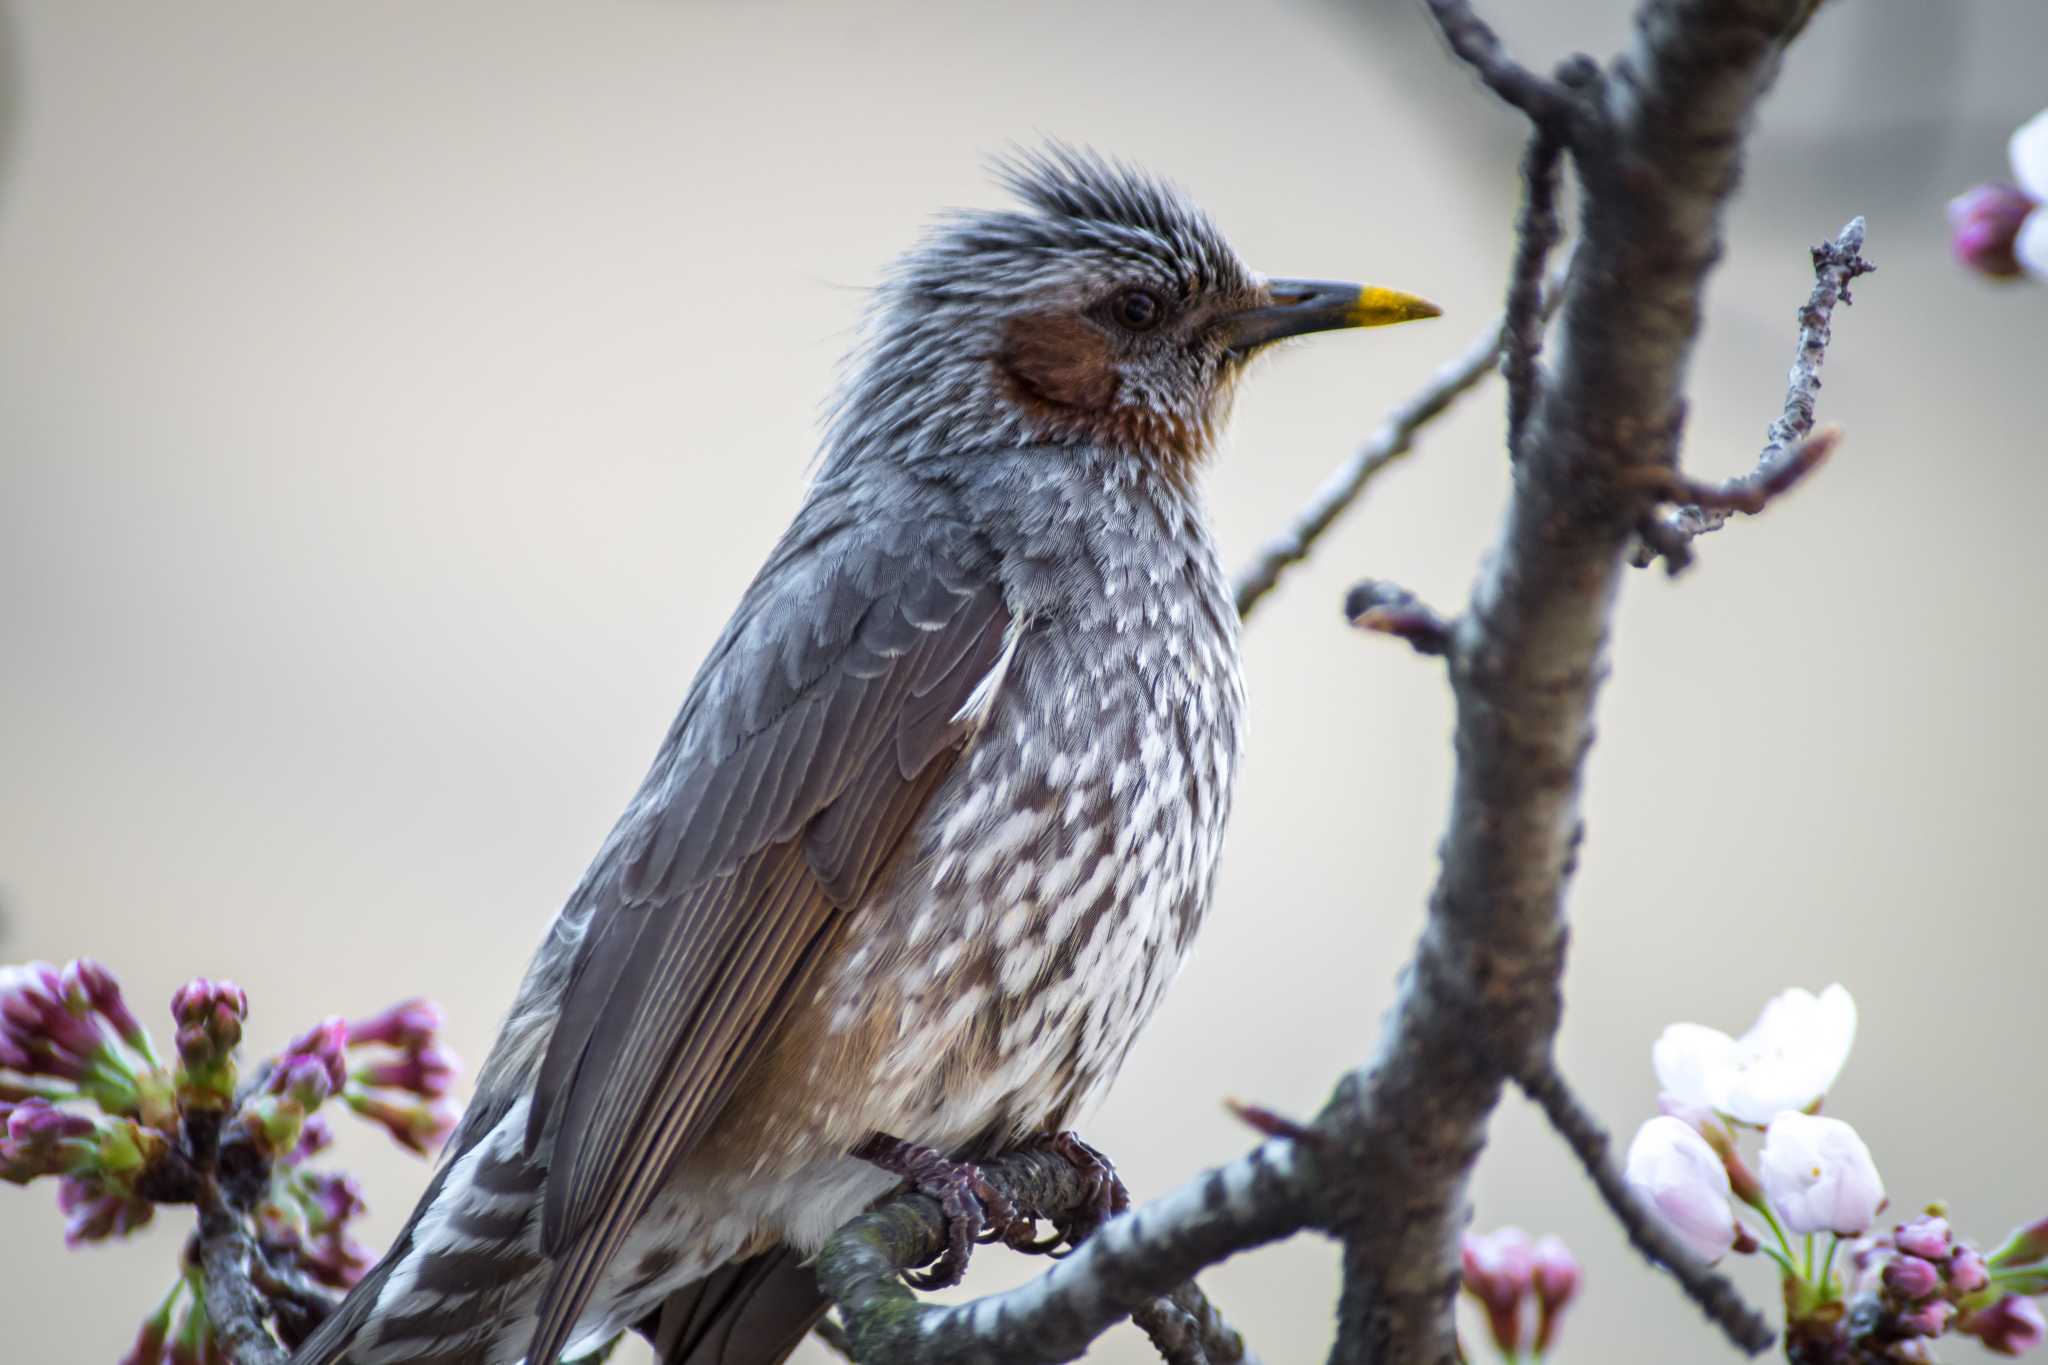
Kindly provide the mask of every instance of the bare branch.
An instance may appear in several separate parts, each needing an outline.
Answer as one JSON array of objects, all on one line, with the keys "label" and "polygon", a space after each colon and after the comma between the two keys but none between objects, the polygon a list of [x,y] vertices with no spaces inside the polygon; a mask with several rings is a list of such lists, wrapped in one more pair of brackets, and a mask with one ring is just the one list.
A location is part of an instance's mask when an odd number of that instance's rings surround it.
[{"label": "bare branch", "polygon": [[1374,1066],[1346,1080],[1355,1123],[1319,1123],[1348,1137],[1326,1164],[1376,1197],[1354,1196],[1337,1223],[1346,1245],[1335,1365],[1455,1360],[1450,1304],[1468,1181],[1504,1078],[1475,1037],[1546,1048],[1556,1026],[1564,945],[1564,892],[1579,838],[1578,803],[1608,625],[1635,510],[1611,489],[1662,450],[1644,447],[1643,434],[1673,430],[1698,322],[1704,276],[1720,250],[1720,220],[1753,108],[1776,71],[1784,41],[1805,17],[1808,0],[1643,0],[1632,43],[1604,83],[1602,137],[1573,156],[1585,188],[1581,239],[1570,270],[1552,370],[1525,419],[1509,516],[1453,637],[1449,656],[1457,710],[1458,773],[1431,914]]},{"label": "bare branch", "polygon": [[[1235,579],[1235,600],[1240,616],[1245,618],[1291,566],[1306,559],[1314,543],[1359,496],[1374,478],[1409,452],[1419,429],[1448,409],[1457,398],[1492,373],[1501,353],[1503,318],[1495,318],[1458,355],[1437,370],[1423,388],[1392,411],[1363,443],[1330,475],[1285,529],[1267,541]],[[1555,293],[1546,302],[1545,315],[1556,306]]]},{"label": "bare branch", "polygon": [[287,1355],[263,1323],[269,1309],[251,1281],[250,1269],[257,1253],[240,1217],[228,1206],[210,1176],[204,1181],[199,1192],[199,1249],[205,1289],[205,1308],[216,1338],[235,1365],[289,1365]]},{"label": "bare branch", "polygon": [[1760,513],[1771,499],[1793,486],[1830,454],[1841,434],[1833,429],[1813,430],[1822,368],[1831,338],[1831,322],[1836,303],[1851,304],[1850,282],[1877,268],[1861,256],[1867,227],[1861,216],[1851,219],[1834,240],[1811,249],[1816,280],[1808,300],[1798,313],[1800,328],[1783,411],[1768,429],[1766,443],[1751,473],[1717,484],[1697,484],[1671,471],[1661,484],[1651,479],[1652,491],[1672,505],[1647,514],[1639,528],[1640,542],[1631,552],[1630,563],[1644,568],[1661,557],[1674,575],[1691,563],[1690,540],[1723,527],[1731,512]]},{"label": "bare branch", "polygon": [[1344,613],[1353,626],[1364,630],[1387,634],[1406,641],[1419,653],[1430,657],[1448,654],[1453,642],[1454,626],[1408,590],[1397,585],[1375,580],[1364,580],[1350,589],[1345,598]]},{"label": "bare branch", "polygon": [[[820,1285],[841,1306],[858,1360],[898,1365],[955,1362],[1049,1365],[1077,1358],[1100,1332],[1141,1310],[1163,1318],[1154,1301],[1164,1296],[1187,1318],[1211,1365],[1250,1359],[1237,1337],[1189,1281],[1194,1272],[1238,1252],[1285,1236],[1304,1227],[1316,1183],[1314,1165],[1294,1144],[1275,1140],[1142,1209],[1111,1219],[1045,1275],[1014,1290],[955,1306],[921,1304],[899,1278],[902,1270],[928,1262],[945,1247],[945,1226],[937,1202],[921,1195],[900,1195],[838,1230],[817,1261]],[[1020,1206],[1049,1215],[1080,1208],[1093,1195],[1084,1176],[1055,1154],[1025,1150],[982,1165],[983,1176]]]},{"label": "bare branch", "polygon": [[1572,94],[1563,86],[1536,74],[1509,56],[1495,31],[1475,13],[1467,0],[1424,0],[1453,54],[1472,68],[1495,94],[1539,123],[1557,122],[1567,110]]},{"label": "bare branch", "polygon": [[1649,1260],[1669,1272],[1686,1293],[1735,1345],[1754,1355],[1773,1343],[1773,1331],[1767,1321],[1743,1300],[1731,1282],[1690,1255],[1664,1225],[1635,1199],[1611,1157],[1611,1138],[1571,1090],[1547,1053],[1524,1051],[1517,1072],[1517,1083],[1540,1108],[1579,1160],[1611,1212],[1623,1226],[1632,1245]]}]

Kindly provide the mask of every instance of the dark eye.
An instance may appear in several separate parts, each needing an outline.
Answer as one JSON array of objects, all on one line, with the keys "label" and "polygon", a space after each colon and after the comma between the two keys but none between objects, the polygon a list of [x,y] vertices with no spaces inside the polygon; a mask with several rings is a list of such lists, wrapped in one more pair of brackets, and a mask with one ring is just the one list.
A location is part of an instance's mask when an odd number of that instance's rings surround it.
[{"label": "dark eye", "polygon": [[1159,295],[1147,289],[1131,288],[1120,293],[1111,301],[1110,314],[1118,325],[1130,331],[1141,332],[1150,330],[1158,325],[1165,315],[1166,305]]}]

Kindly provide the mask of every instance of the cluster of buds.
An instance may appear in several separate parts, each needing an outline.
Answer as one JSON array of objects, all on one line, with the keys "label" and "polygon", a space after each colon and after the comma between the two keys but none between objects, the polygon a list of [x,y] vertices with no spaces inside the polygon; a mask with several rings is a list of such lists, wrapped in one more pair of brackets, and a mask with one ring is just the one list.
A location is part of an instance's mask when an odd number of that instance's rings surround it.
[{"label": "cluster of buds", "polygon": [[415,999],[398,1004],[376,1016],[347,1026],[346,1035],[350,1047],[376,1047],[389,1050],[374,1055],[350,1075],[344,1099],[357,1114],[383,1126],[397,1142],[425,1156],[438,1148],[454,1124],[455,1112],[446,1099],[458,1071],[457,1059],[436,1041],[442,1021],[438,1008],[429,1001]]},{"label": "cluster of buds", "polygon": [[[192,1203],[210,1186],[248,1218],[268,1266],[336,1290],[352,1286],[370,1265],[370,1253],[350,1232],[366,1207],[352,1178],[309,1165],[333,1141],[323,1107],[337,1102],[383,1127],[401,1144],[422,1154],[435,1150],[455,1121],[447,1098],[458,1064],[438,1042],[439,1012],[425,1001],[409,1001],[352,1027],[337,1017],[312,1027],[243,1081],[238,1056],[249,1006],[244,992],[227,981],[193,980],[173,994],[174,1062],[165,1065],[110,972],[87,960],[58,969],[42,963],[0,970],[0,1178],[18,1184],[54,1177],[70,1246],[126,1235],[149,1221],[158,1203]],[[224,1359],[204,1309],[204,1273],[190,1255],[170,1293],[144,1323],[123,1365],[196,1364]]]},{"label": "cluster of buds", "polygon": [[2048,111],[2044,111],[2015,131],[2008,148],[2015,183],[1993,182],[1974,187],[1948,203],[1952,252],[1961,264],[1991,278],[2006,279],[2025,276],[2048,281]]},{"label": "cluster of buds", "polygon": [[[1795,1361],[1894,1360],[1910,1365],[1933,1361],[1931,1341],[1951,1331],[1974,1335],[1995,1352],[2016,1356],[2042,1342],[2044,1319],[2033,1297],[2048,1292],[2048,1220],[2021,1230],[1990,1256],[1957,1239],[1939,1207],[1885,1232],[1875,1228],[1887,1196],[1869,1149],[1850,1124],[1817,1112],[1848,1057],[1855,1030],[1854,1000],[1838,985],[1818,995],[1795,989],[1774,999],[1740,1040],[1694,1024],[1673,1025],[1652,1050],[1665,1113],[1643,1124],[1629,1150],[1626,1175],[1638,1197],[1685,1247],[1710,1264],[1730,1252],[1759,1253],[1776,1262],[1783,1279],[1789,1357]],[[1761,1127],[1765,1136],[1753,1166],[1741,1150],[1740,1133]]]},{"label": "cluster of buds", "polygon": [[[1564,1243],[1553,1235],[1534,1240],[1518,1227],[1505,1227],[1488,1234],[1465,1234],[1461,1256],[1462,1285],[1484,1311],[1491,1339],[1504,1361],[1540,1360],[1550,1352],[1557,1339],[1565,1310],[1577,1294],[1581,1277],[1581,1268]],[[1527,1306],[1534,1301],[1534,1331],[1529,1330]]]}]

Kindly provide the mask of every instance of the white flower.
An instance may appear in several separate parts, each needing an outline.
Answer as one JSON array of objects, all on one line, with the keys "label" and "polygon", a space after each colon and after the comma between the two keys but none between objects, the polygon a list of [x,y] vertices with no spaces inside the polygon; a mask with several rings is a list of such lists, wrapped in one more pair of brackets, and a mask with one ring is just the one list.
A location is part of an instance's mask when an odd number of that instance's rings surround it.
[{"label": "white flower", "polygon": [[1866,1145],[1850,1125],[1838,1119],[1813,1116],[1789,1110],[1776,1116],[1768,1127],[1760,1159],[1760,1176],[1765,1195],[1789,1232],[1802,1235],[1824,1231],[1855,1236],[1868,1230],[1884,1198],[1882,1182]]},{"label": "white flower", "polygon": [[1653,1064],[1663,1091],[1681,1107],[1711,1109],[1759,1127],[1784,1109],[1806,1109],[1822,1097],[1845,1065],[1856,1030],[1856,1008],[1848,991],[1837,983],[1818,995],[1795,987],[1770,1000],[1751,1029],[1739,1039],[1697,1024],[1682,1023],[1669,1026],[1653,1047]]},{"label": "white flower", "polygon": [[2043,110],[2015,131],[2009,142],[2010,161],[2018,187],[2036,204],[2021,224],[2013,246],[2014,255],[2023,268],[2038,279],[2048,280],[2048,110]]},{"label": "white flower", "polygon": [[1656,1213],[1686,1248],[1701,1259],[1711,1264],[1726,1254],[1736,1239],[1736,1222],[1730,1203],[1732,1195],[1728,1175],[1720,1159],[1696,1131],[1677,1118],[1661,1116],[1648,1120],[1633,1138],[1627,1157],[1625,1178],[1639,1199]]}]

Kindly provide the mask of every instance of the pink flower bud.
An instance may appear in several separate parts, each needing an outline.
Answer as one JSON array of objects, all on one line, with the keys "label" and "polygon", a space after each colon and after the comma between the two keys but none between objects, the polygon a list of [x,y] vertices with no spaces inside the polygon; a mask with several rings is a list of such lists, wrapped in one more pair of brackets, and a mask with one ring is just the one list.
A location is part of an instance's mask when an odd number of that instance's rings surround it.
[{"label": "pink flower bud", "polygon": [[1933,1263],[1916,1255],[1900,1254],[1887,1263],[1882,1273],[1883,1283],[1896,1296],[1909,1304],[1933,1295],[1941,1285],[1941,1274]]},{"label": "pink flower bud", "polygon": [[1532,1287],[1535,1267],[1533,1247],[1526,1233],[1516,1227],[1506,1227],[1489,1234],[1465,1234],[1461,1247],[1461,1265],[1464,1287],[1476,1297],[1487,1311],[1491,1333],[1500,1351],[1511,1359],[1518,1355],[1521,1335],[1520,1306]]},{"label": "pink flower bud", "polygon": [[61,973],[44,962],[0,970],[0,1037],[5,1037],[5,1065],[21,1073],[79,1080],[105,1049],[105,1039],[95,1022],[67,1007]]},{"label": "pink flower bud", "polygon": [[1926,1214],[1895,1228],[1894,1240],[1898,1250],[1930,1260],[1938,1261],[1947,1259],[1952,1248],[1952,1239],[1948,1220],[1938,1215]]},{"label": "pink flower bud", "polygon": [[1984,1258],[1971,1247],[1957,1247],[1946,1268],[1946,1277],[1950,1290],[1958,1295],[1970,1295],[1989,1285],[1989,1274]]},{"label": "pink flower bud", "polygon": [[420,997],[395,1004],[376,1015],[348,1026],[347,1034],[351,1045],[384,1044],[409,1051],[430,1044],[443,1023],[442,1013],[434,1002]]},{"label": "pink flower bud", "polygon": [[1532,1282],[1539,1306],[1539,1321],[1534,1350],[1539,1357],[1548,1353],[1555,1342],[1564,1312],[1578,1292],[1581,1279],[1581,1268],[1563,1241],[1552,1234],[1538,1239],[1534,1249]]},{"label": "pink flower bud", "polygon": [[381,1093],[350,1092],[346,1096],[347,1104],[359,1114],[385,1128],[395,1141],[421,1155],[429,1155],[437,1148],[454,1126],[457,1117],[453,1109],[442,1103],[403,1105],[395,1103]]},{"label": "pink flower bud", "polygon": [[141,1051],[147,1051],[147,1032],[127,1006],[117,979],[106,967],[89,959],[75,959],[63,969],[62,980],[68,999],[74,991],[86,1000],[92,1009],[107,1019],[121,1039]]},{"label": "pink flower bud", "polygon": [[1720,1158],[1697,1132],[1677,1118],[1662,1115],[1644,1123],[1629,1146],[1624,1177],[1639,1200],[1656,1213],[1669,1230],[1689,1252],[1709,1263],[1719,1260],[1735,1244],[1737,1223],[1729,1203],[1731,1192],[1729,1177]]},{"label": "pink flower bud", "polygon": [[308,1113],[318,1108],[334,1091],[331,1071],[325,1059],[308,1054],[300,1053],[286,1056],[272,1072],[267,1088],[271,1093],[289,1097]]},{"label": "pink flower bud", "polygon": [[92,1136],[96,1125],[92,1119],[63,1110],[42,1097],[33,1097],[13,1105],[7,1117],[6,1134],[9,1141],[29,1147],[41,1147],[58,1143],[67,1139],[80,1139]]},{"label": "pink flower bud", "polygon": [[428,1045],[409,1052],[402,1056],[375,1064],[357,1074],[367,1085],[404,1090],[428,1099],[441,1098],[447,1094],[459,1069],[459,1063],[452,1052],[435,1045]]},{"label": "pink flower bud", "polygon": [[338,1093],[347,1082],[345,1052],[349,1037],[347,1024],[338,1017],[330,1017],[293,1040],[284,1050],[284,1061],[289,1063],[301,1056],[317,1059],[328,1072],[331,1093]]},{"label": "pink flower bud", "polygon": [[1948,202],[1947,214],[1951,228],[1951,250],[1958,263],[1992,278],[2013,278],[2024,273],[2015,248],[2023,224],[2037,204],[2017,187],[1999,181],[1976,186]]},{"label": "pink flower bud", "polygon": [[1893,1321],[1899,1333],[1911,1337],[1935,1337],[1945,1332],[1956,1312],[1954,1306],[1945,1299],[1932,1299],[1896,1316]]},{"label": "pink flower bud", "polygon": [[309,1225],[315,1233],[325,1233],[366,1212],[367,1208],[356,1181],[344,1173],[308,1173],[303,1177],[305,1194],[310,1206],[308,1210]]},{"label": "pink flower bud", "polygon": [[2041,1309],[2029,1298],[2008,1294],[1989,1307],[1967,1314],[1960,1329],[1978,1337],[1987,1349],[2000,1354],[2016,1356],[2038,1347],[2048,1333],[2048,1320],[2044,1320]]},{"label": "pink flower bud", "polygon": [[59,1186],[59,1207],[67,1216],[65,1239],[67,1247],[74,1249],[86,1243],[124,1236],[147,1224],[153,1216],[154,1206],[150,1201],[109,1191],[96,1181],[84,1177],[66,1176]]},{"label": "pink flower bud", "polygon": [[288,1156],[288,1161],[294,1164],[302,1163],[331,1146],[334,1140],[332,1129],[323,1115],[312,1115],[307,1118],[302,1128],[299,1143]]},{"label": "pink flower bud", "polygon": [[240,1023],[247,1018],[247,995],[231,982],[196,978],[174,992],[170,1010],[179,1028],[205,1028],[221,1036],[223,1047],[231,1049],[240,1042]]}]

